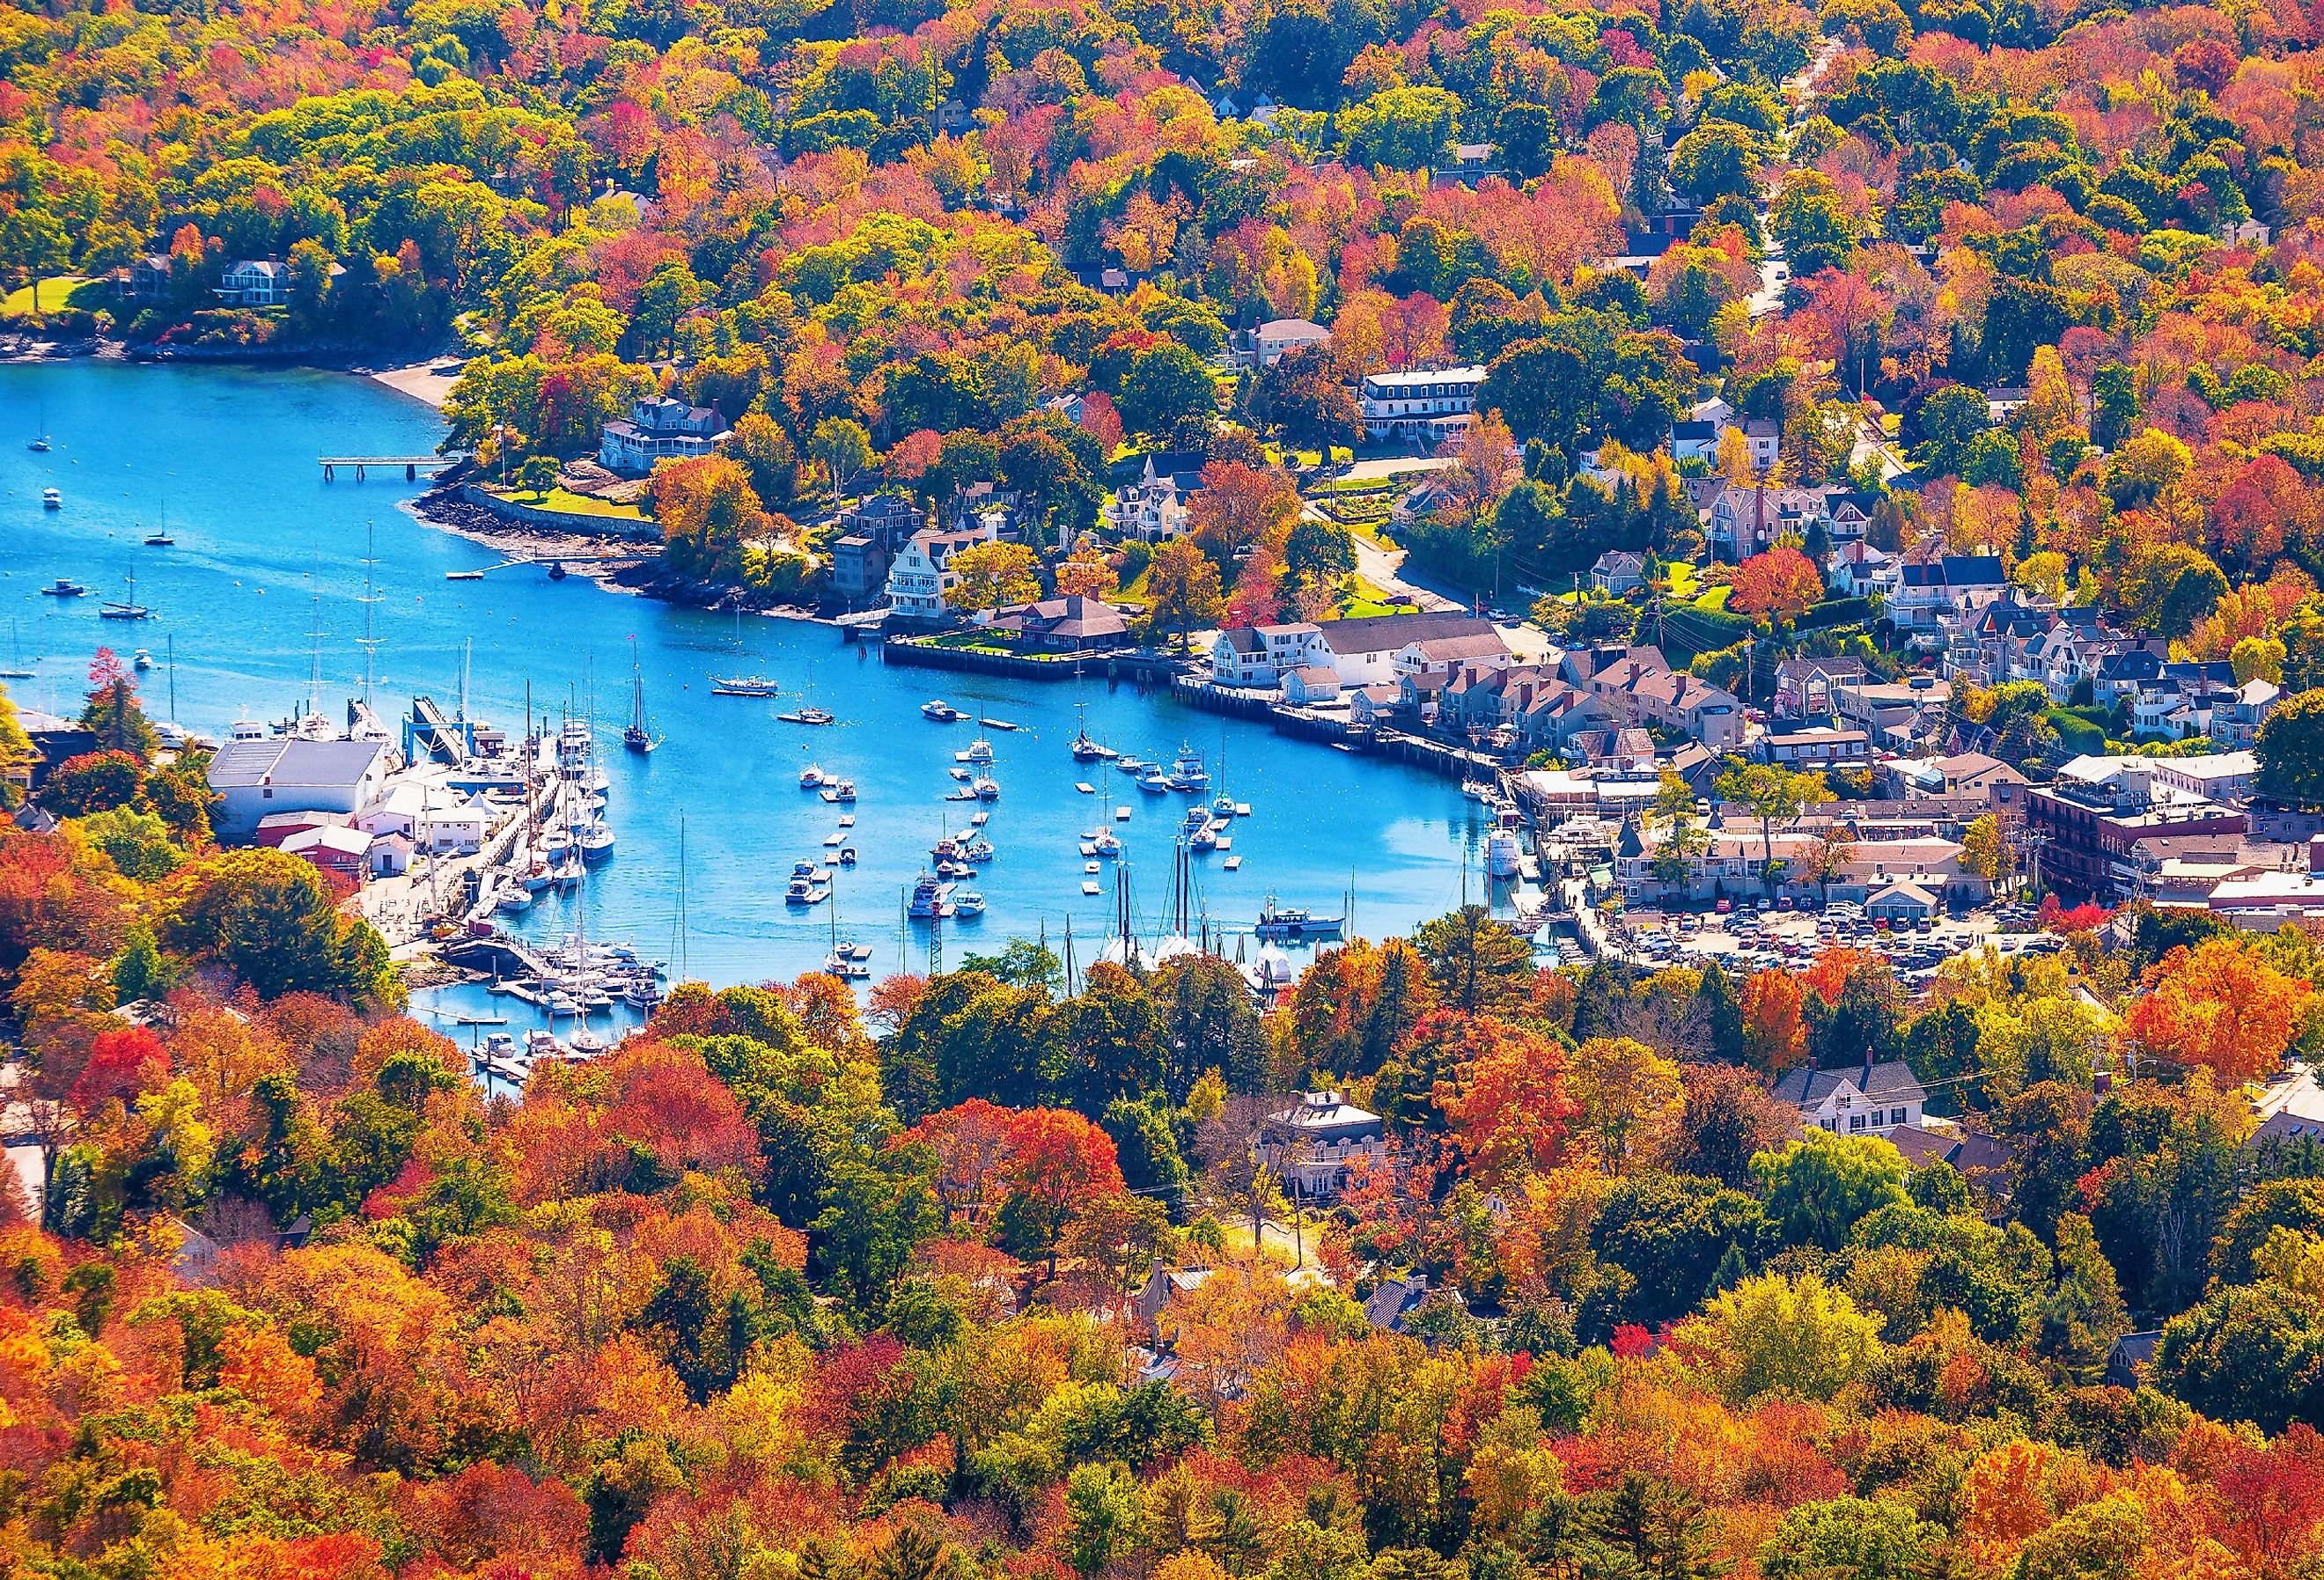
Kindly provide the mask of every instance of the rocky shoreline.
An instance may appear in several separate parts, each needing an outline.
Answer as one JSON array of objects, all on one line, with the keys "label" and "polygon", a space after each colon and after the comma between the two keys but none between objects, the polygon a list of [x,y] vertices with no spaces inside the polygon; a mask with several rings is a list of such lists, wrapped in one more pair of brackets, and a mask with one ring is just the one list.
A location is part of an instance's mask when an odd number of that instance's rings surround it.
[{"label": "rocky shoreline", "polygon": [[562,531],[535,522],[505,518],[464,497],[462,490],[469,476],[465,471],[447,474],[438,485],[407,503],[406,508],[420,522],[517,558],[558,560],[570,575],[586,577],[605,589],[704,610],[733,610],[825,624],[829,619],[815,608],[783,603],[734,586],[686,577],[670,570],[652,553],[639,551],[634,539],[614,532]]}]

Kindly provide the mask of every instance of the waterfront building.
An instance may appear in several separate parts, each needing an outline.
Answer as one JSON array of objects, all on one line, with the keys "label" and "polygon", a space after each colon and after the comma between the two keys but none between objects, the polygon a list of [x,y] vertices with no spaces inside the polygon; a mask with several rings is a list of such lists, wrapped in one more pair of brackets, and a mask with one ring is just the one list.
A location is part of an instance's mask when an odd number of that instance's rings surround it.
[{"label": "waterfront building", "polygon": [[288,300],[288,268],[281,260],[270,259],[240,259],[225,266],[214,292],[223,306],[246,308],[270,308],[284,305]]},{"label": "waterfront building", "polygon": [[606,422],[602,432],[599,463],[609,470],[628,475],[648,473],[662,459],[692,457],[715,452],[732,436],[716,405],[701,409],[664,394],[633,401],[630,417]]},{"label": "waterfront building", "polygon": [[997,634],[1010,638],[1019,646],[1035,651],[1063,653],[1110,650],[1131,643],[1127,624],[1120,610],[1102,599],[1072,595],[1028,604],[1006,605],[981,614],[978,621]]},{"label": "waterfront building", "polygon": [[1296,1105],[1268,1115],[1261,1126],[1260,1157],[1300,1201],[1329,1201],[1346,1188],[1357,1162],[1382,1163],[1387,1157],[1381,1116],[1350,1104],[1342,1092],[1330,1090],[1304,1093]]},{"label": "waterfront building", "polygon": [[280,847],[285,854],[301,857],[321,870],[359,883],[367,871],[373,836],[357,828],[336,825],[306,829],[286,839]]},{"label": "waterfront building", "polygon": [[173,281],[172,261],[167,254],[147,254],[113,273],[116,298],[125,302],[152,302],[165,300],[171,294]]},{"label": "waterfront building", "polygon": [[959,574],[951,568],[951,561],[962,550],[997,540],[997,525],[990,520],[979,520],[974,525],[953,530],[924,529],[911,535],[890,568],[886,585],[890,617],[920,624],[937,624],[949,618],[952,614],[944,595],[959,583]]},{"label": "waterfront building", "polygon": [[1360,403],[1368,437],[1376,441],[1392,439],[1419,439],[1434,442],[1452,437],[1469,427],[1478,391],[1488,371],[1481,364],[1448,368],[1410,370],[1367,374],[1360,386]]},{"label": "waterfront building", "polygon": [[1286,705],[1294,707],[1317,707],[1337,702],[1342,695],[1339,673],[1330,666],[1317,665],[1295,669],[1283,675],[1280,681],[1281,698]]},{"label": "waterfront building", "polygon": [[309,740],[290,736],[228,740],[211,760],[207,781],[217,799],[212,814],[213,829],[223,843],[248,842],[256,836],[261,820],[270,812],[322,810],[351,815],[377,798],[388,779],[389,759],[386,744],[376,741]]}]

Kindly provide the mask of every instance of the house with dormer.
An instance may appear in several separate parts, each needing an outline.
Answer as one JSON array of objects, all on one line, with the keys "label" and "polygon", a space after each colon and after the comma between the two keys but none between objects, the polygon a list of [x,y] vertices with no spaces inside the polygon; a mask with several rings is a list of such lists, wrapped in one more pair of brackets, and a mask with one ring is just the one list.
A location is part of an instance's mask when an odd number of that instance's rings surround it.
[{"label": "house with dormer", "polygon": [[1771,1095],[1797,1112],[1803,1129],[1821,1129],[1834,1134],[1883,1136],[1901,1126],[1919,1126],[1927,1103],[1927,1092],[1904,1060],[1894,1060],[1832,1070],[1798,1068],[1785,1073],[1773,1086]]}]

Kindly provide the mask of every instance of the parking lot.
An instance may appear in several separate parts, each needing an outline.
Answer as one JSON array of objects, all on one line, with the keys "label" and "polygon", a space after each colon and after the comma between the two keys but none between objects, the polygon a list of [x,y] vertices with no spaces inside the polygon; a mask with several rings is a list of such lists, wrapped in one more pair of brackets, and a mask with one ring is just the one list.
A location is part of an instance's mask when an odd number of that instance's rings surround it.
[{"label": "parking lot", "polygon": [[2032,907],[2007,905],[1891,926],[1867,919],[1860,906],[1843,902],[1820,908],[1758,899],[1698,911],[1632,910],[1623,917],[1613,939],[1635,963],[1646,966],[1696,964],[1713,956],[1730,971],[1807,967],[1828,948],[1845,947],[1881,956],[1910,984],[1923,984],[1950,956],[1991,944],[2003,954],[2055,951],[2062,940],[2034,930]]}]

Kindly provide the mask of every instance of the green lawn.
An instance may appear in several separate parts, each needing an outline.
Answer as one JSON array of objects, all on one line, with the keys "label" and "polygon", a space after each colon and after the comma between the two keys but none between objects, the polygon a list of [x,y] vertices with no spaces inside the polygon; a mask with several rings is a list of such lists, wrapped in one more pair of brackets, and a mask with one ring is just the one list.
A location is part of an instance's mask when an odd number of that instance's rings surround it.
[{"label": "green lawn", "polygon": [[1677,561],[1665,563],[1665,571],[1670,582],[1670,596],[1693,599],[1700,594],[1701,588],[1697,568],[1690,562]]},{"label": "green lawn", "polygon": [[[111,304],[111,292],[106,282],[78,276],[48,277],[40,282],[40,311],[45,313],[62,310],[69,307],[95,309]],[[0,300],[0,318],[22,318],[34,313],[33,289],[30,285],[14,290]]]},{"label": "green lawn", "polygon": [[1713,587],[1694,601],[1694,606],[1706,612],[1724,614],[1729,595],[1731,589],[1729,586],[1721,585]]},{"label": "green lawn", "polygon": [[512,490],[507,496],[514,503],[562,513],[636,520],[644,519],[642,511],[635,504],[617,504],[574,493],[560,486],[545,491]]}]

